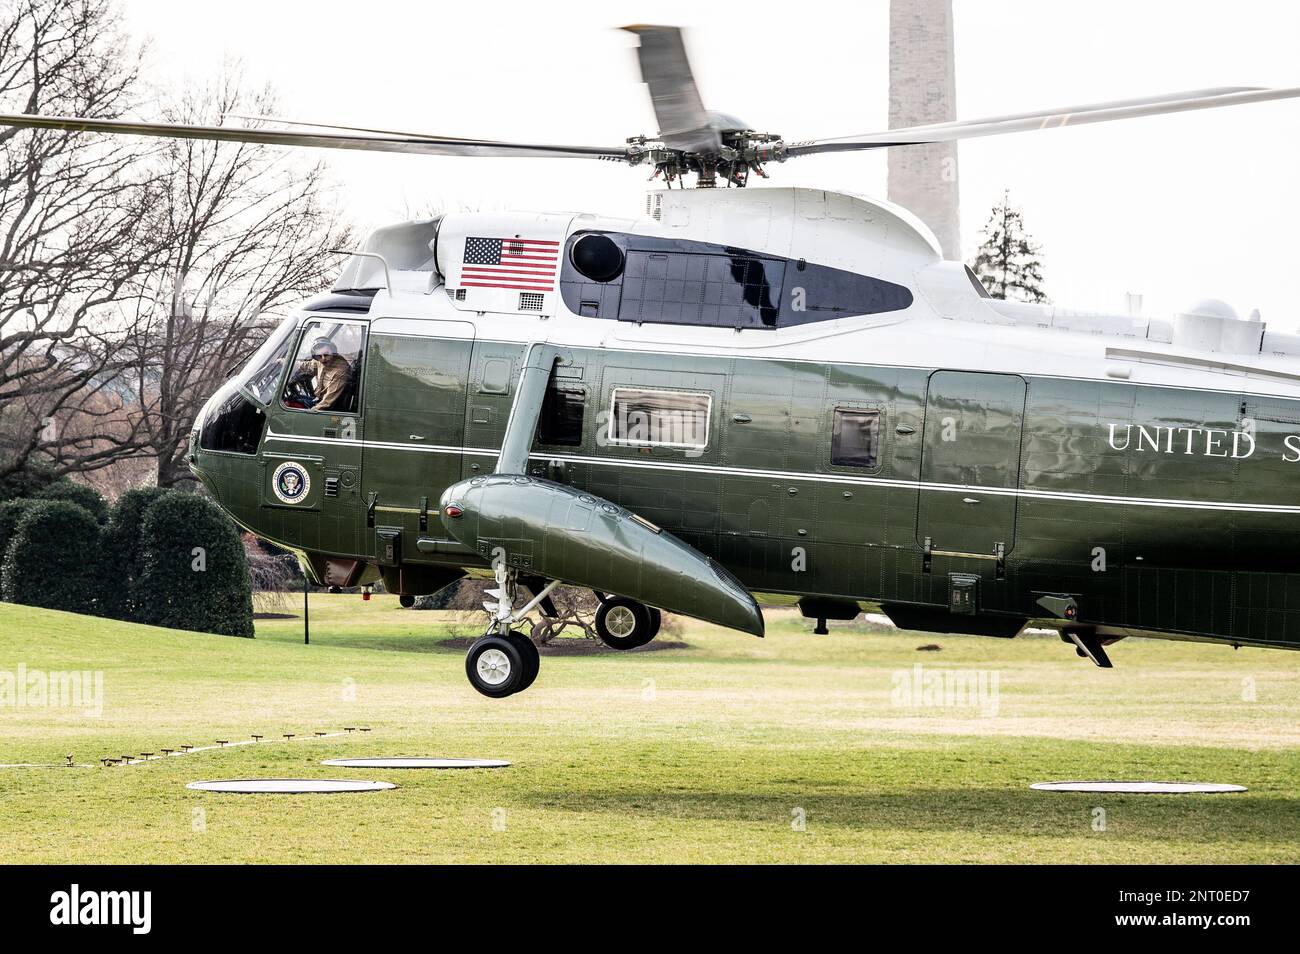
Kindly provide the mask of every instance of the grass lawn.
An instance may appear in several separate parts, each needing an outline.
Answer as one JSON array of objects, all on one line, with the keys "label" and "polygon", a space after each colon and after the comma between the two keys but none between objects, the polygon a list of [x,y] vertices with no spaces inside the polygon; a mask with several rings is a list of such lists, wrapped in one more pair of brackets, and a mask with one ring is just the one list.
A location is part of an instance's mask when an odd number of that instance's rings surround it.
[{"label": "grass lawn", "polygon": [[[185,633],[0,604],[0,672],[90,670],[103,672],[103,711],[0,702],[0,763],[56,763],[70,753],[89,768],[0,768],[0,861],[11,862],[971,862],[1300,862],[1300,653],[1133,640],[1112,647],[1116,670],[1098,671],[1054,638],[995,639],[880,632],[845,623],[819,638],[790,611],[771,613],[765,641],[684,620],[678,648],[623,654],[547,656],[533,688],[503,701],[480,697],[465,681],[462,650],[442,643],[473,631],[448,614],[400,610],[393,597],[318,596],[312,599],[312,645],[302,646],[300,618],[259,621],[256,641]],[[398,782],[396,791],[332,796],[215,795],[187,791],[187,780],[252,776],[363,777]],[[1147,778],[1235,782],[1251,788],[1246,794],[1210,796],[1105,796],[1031,792],[1033,781],[1070,778]],[[923,676],[983,670],[989,695],[983,706],[898,704],[919,663]],[[494,771],[350,770],[320,766],[321,757],[385,755],[509,758],[513,767]],[[255,732],[266,742],[129,766],[99,767],[99,757],[247,738]],[[279,736],[367,725],[369,733],[286,743]]]}]

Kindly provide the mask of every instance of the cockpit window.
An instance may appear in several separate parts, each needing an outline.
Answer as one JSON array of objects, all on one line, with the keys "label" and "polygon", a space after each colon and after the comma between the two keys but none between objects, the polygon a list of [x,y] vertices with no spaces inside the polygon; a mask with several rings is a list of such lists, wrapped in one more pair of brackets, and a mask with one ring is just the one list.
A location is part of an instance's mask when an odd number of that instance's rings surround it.
[{"label": "cockpit window", "polygon": [[209,401],[201,415],[200,445],[204,450],[251,455],[256,454],[265,421],[265,414],[235,382],[227,382]]},{"label": "cockpit window", "polygon": [[288,408],[336,414],[353,414],[357,412],[360,374],[366,334],[364,325],[324,319],[310,322],[304,327],[295,359],[282,396],[283,405]]},{"label": "cockpit window", "polygon": [[297,319],[288,317],[279,325],[247,363],[241,382],[248,393],[264,406],[269,405],[275,393],[289,348],[289,344]]}]

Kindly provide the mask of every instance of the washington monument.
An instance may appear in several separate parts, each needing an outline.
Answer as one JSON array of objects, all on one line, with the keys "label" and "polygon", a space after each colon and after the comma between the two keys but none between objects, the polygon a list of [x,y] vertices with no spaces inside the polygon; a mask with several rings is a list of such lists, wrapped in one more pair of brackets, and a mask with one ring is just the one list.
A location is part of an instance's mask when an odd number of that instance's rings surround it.
[{"label": "washington monument", "polygon": [[[956,102],[952,0],[890,0],[889,64],[890,78],[889,122],[890,128],[953,121],[956,117]],[[961,259],[958,202],[957,151],[956,143],[937,143],[890,150],[888,160],[888,199],[916,213],[936,234],[946,259]]]}]

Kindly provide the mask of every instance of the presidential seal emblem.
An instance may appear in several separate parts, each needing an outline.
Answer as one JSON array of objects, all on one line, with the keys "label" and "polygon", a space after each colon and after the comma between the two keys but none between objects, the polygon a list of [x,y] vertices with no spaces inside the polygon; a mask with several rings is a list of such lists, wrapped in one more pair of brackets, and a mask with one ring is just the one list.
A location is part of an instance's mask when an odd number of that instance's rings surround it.
[{"label": "presidential seal emblem", "polygon": [[304,500],[310,488],[310,479],[305,467],[297,462],[289,461],[278,465],[272,476],[272,489],[278,499],[287,504],[295,504]]}]

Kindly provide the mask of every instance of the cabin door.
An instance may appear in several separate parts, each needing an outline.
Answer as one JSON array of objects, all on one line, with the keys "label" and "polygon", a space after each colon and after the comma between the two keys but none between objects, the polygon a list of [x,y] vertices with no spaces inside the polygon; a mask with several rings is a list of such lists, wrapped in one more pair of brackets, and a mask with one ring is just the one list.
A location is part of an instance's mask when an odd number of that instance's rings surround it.
[{"label": "cabin door", "polygon": [[421,535],[441,536],[437,510],[442,491],[460,479],[467,381],[474,334],[473,326],[463,322],[383,318],[372,321],[369,352],[365,369],[364,393],[366,438],[362,473],[363,501],[367,509],[367,526],[377,563],[390,564],[418,556],[417,541]]},{"label": "cabin door", "polygon": [[918,506],[917,540],[931,552],[964,554],[993,558],[1011,551],[1014,545],[1026,385],[1018,375],[957,371],[936,371],[930,376],[927,394]]}]

